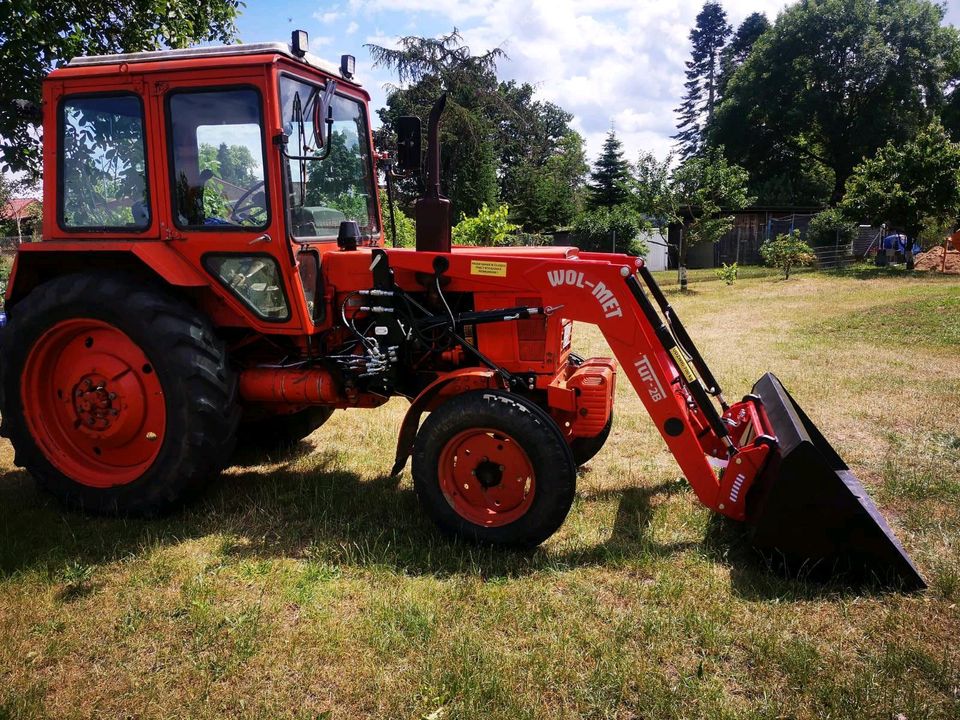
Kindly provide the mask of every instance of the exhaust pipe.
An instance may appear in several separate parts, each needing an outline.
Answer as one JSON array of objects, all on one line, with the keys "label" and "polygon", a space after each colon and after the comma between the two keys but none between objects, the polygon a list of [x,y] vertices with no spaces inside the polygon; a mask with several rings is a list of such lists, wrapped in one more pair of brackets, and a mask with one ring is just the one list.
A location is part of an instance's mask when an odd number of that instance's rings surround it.
[{"label": "exhaust pipe", "polygon": [[449,253],[451,249],[451,202],[440,193],[440,154],[439,127],[441,116],[446,104],[447,97],[444,93],[434,104],[429,115],[428,127],[427,174],[425,193],[415,204],[416,235],[416,250],[423,252],[440,252]]}]

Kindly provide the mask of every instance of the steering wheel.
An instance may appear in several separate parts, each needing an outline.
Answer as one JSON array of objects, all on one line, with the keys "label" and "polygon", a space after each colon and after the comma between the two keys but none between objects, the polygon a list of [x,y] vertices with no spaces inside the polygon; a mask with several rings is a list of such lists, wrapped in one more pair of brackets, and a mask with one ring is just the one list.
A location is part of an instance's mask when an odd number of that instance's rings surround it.
[{"label": "steering wheel", "polygon": [[229,214],[229,219],[237,224],[241,224],[248,218],[243,214],[255,209],[261,210],[264,208],[254,199],[250,197],[259,189],[265,187],[265,181],[261,180],[253,185],[242,194],[234,204]]}]

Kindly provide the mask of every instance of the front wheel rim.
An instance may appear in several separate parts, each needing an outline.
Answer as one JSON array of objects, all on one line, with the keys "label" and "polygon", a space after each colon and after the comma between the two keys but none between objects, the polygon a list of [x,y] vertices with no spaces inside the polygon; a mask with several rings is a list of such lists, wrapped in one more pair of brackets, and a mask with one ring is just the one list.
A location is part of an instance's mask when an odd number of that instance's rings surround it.
[{"label": "front wheel rim", "polygon": [[160,451],[166,432],[166,407],[162,385],[152,364],[140,346],[119,329],[103,321],[87,318],[63,320],[50,328],[33,345],[25,363],[21,385],[21,395],[27,426],[38,448],[55,468],[77,483],[88,487],[102,489],[129,484],[143,475],[153,463]]},{"label": "front wheel rim", "polygon": [[474,428],[458,433],[446,443],[439,457],[438,468],[441,491],[453,510],[461,517],[474,524],[485,527],[498,527],[514,522],[527,513],[533,503],[536,479],[533,465],[528,455],[513,437],[499,430],[487,428]]}]

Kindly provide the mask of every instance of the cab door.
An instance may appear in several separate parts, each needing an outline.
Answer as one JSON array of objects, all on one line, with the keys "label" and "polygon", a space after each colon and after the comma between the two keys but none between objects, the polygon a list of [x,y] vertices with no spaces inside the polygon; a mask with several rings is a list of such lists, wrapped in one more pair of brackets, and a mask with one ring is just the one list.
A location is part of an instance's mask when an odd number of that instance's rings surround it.
[{"label": "cab door", "polygon": [[222,300],[254,326],[266,332],[293,332],[301,328],[300,303],[291,303],[291,281],[295,276],[294,263],[286,242],[280,205],[273,200],[279,196],[276,160],[271,154],[264,101],[269,86],[266,75],[236,76],[222,72],[191,75],[189,80],[163,82],[156,98],[163,121],[168,168],[165,186],[168,233],[176,249],[206,271]]}]

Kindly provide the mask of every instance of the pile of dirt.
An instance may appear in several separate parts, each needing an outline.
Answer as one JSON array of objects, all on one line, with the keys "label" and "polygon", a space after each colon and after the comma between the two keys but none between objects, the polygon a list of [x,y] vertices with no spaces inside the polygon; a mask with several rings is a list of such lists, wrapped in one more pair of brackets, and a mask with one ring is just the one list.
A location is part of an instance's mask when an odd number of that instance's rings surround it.
[{"label": "pile of dirt", "polygon": [[940,246],[919,254],[915,256],[915,270],[924,271],[930,270],[940,272],[943,267],[945,273],[950,274],[960,274],[960,251],[952,249],[946,250],[946,263],[944,269],[944,248]]}]

